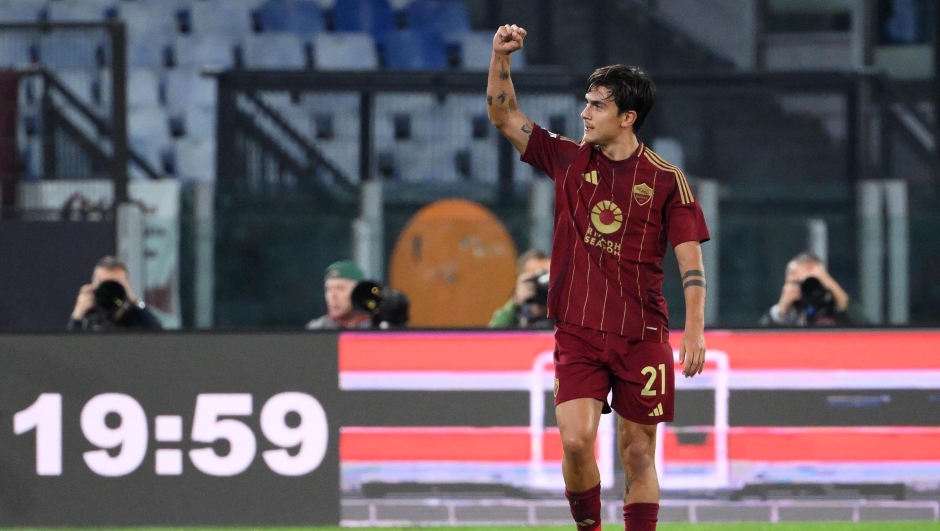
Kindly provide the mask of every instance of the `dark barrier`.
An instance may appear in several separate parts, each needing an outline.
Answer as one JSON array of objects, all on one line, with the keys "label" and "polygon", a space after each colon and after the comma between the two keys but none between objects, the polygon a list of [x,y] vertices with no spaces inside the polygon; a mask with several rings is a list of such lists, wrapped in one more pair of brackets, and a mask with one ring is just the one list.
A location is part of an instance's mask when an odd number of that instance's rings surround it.
[{"label": "dark barrier", "polygon": [[0,526],[247,525],[319,525],[339,523],[338,402],[337,336],[332,334],[240,334],[68,335],[0,335]]},{"label": "dark barrier", "polygon": [[5,221],[0,224],[0,298],[0,330],[13,331],[39,331],[64,330],[67,324],[81,286],[90,282],[95,263],[104,255],[115,254],[115,228],[112,222],[83,221],[61,222],[37,221]]}]

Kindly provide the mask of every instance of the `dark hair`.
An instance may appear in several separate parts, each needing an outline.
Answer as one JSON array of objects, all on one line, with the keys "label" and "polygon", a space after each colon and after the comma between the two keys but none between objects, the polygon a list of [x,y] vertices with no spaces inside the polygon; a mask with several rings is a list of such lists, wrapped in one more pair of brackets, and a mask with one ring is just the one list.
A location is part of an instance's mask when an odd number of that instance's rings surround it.
[{"label": "dark hair", "polygon": [[101,258],[96,264],[95,268],[101,268],[109,270],[114,270],[118,269],[123,270],[126,274],[127,270],[127,267],[125,263],[119,259],[111,255],[108,255]]},{"label": "dark hair", "polygon": [[640,129],[654,103],[656,94],[656,88],[653,82],[639,67],[618,64],[598,68],[588,77],[588,93],[600,87],[605,87],[611,89],[611,97],[617,106],[620,114],[631,110],[635,112],[637,116],[633,126],[634,133]]}]

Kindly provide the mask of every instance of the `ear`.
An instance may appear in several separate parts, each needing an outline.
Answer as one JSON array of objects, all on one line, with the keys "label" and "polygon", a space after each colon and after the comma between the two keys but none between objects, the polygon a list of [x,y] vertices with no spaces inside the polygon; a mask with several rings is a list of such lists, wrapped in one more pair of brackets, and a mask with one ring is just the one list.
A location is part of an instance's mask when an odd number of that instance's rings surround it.
[{"label": "ear", "polygon": [[621,128],[625,129],[628,127],[632,127],[635,122],[637,118],[637,114],[634,110],[629,110],[621,114]]}]

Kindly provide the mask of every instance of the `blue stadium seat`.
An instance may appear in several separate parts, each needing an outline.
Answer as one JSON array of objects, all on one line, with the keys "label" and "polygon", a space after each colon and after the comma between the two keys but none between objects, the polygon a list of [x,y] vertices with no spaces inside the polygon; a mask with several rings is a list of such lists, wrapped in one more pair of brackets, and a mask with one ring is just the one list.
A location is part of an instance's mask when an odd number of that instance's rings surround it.
[{"label": "blue stadium seat", "polygon": [[247,9],[238,2],[234,2],[230,0],[202,0],[193,4],[189,11],[192,32],[196,34],[226,34],[236,36],[241,36],[251,32],[251,18]]},{"label": "blue stadium seat", "polygon": [[387,0],[337,0],[334,9],[334,26],[337,31],[363,31],[371,33],[379,47],[384,46],[386,39],[395,27],[395,16]]},{"label": "blue stadium seat", "polygon": [[89,35],[76,32],[52,32],[47,35],[43,35],[40,40],[39,55],[41,61],[50,68],[86,68],[91,69],[98,67],[98,55],[102,52],[103,39],[96,35]]},{"label": "blue stadium seat", "polygon": [[467,9],[462,0],[414,0],[405,10],[410,28],[421,28],[432,31],[438,35],[445,42],[456,42],[461,35],[471,30],[469,15]]},{"label": "blue stadium seat", "polygon": [[16,32],[7,32],[4,34],[0,34],[0,68],[16,68],[23,67],[31,63],[31,54],[36,48],[35,42],[23,35]]},{"label": "blue stadium seat", "polygon": [[45,5],[45,0],[21,0],[17,2],[4,2],[0,3],[0,20],[6,23],[30,23],[37,22]]},{"label": "blue stadium seat", "polygon": [[438,36],[432,32],[415,29],[395,30],[389,34],[384,51],[384,66],[391,70],[415,70],[442,71],[448,68],[444,47]]},{"label": "blue stadium seat", "polygon": [[314,67],[318,70],[376,70],[378,66],[378,60],[375,43],[371,35],[363,32],[339,32],[335,33],[323,33],[315,37],[313,41]]},{"label": "blue stadium seat", "polygon": [[268,0],[253,13],[260,32],[291,32],[303,36],[315,35],[325,30],[325,20],[323,11],[316,3],[306,0]]},{"label": "blue stadium seat", "polygon": [[307,65],[303,40],[298,35],[287,32],[272,32],[248,36],[242,43],[243,57],[243,67],[253,69],[304,69]]},{"label": "blue stadium seat", "polygon": [[116,4],[116,0],[109,0],[106,2],[100,2],[89,0],[81,2],[59,0],[61,1],[50,2],[45,9],[45,18],[50,22],[78,22],[99,21],[105,18],[105,13],[108,8]]}]

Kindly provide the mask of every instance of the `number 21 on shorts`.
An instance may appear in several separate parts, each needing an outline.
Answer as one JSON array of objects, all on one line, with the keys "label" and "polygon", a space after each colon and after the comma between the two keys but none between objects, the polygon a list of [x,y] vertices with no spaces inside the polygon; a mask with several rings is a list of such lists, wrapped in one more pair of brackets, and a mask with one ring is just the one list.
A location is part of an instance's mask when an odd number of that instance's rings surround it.
[{"label": "number 21 on shorts", "polygon": [[[648,380],[645,387],[641,392],[641,396],[657,396],[657,391],[653,389],[657,376],[657,368],[651,366],[647,366],[642,369],[641,374],[648,375]],[[666,368],[665,364],[659,364],[658,367],[660,376],[661,388],[660,393],[664,395],[666,392]]]}]

